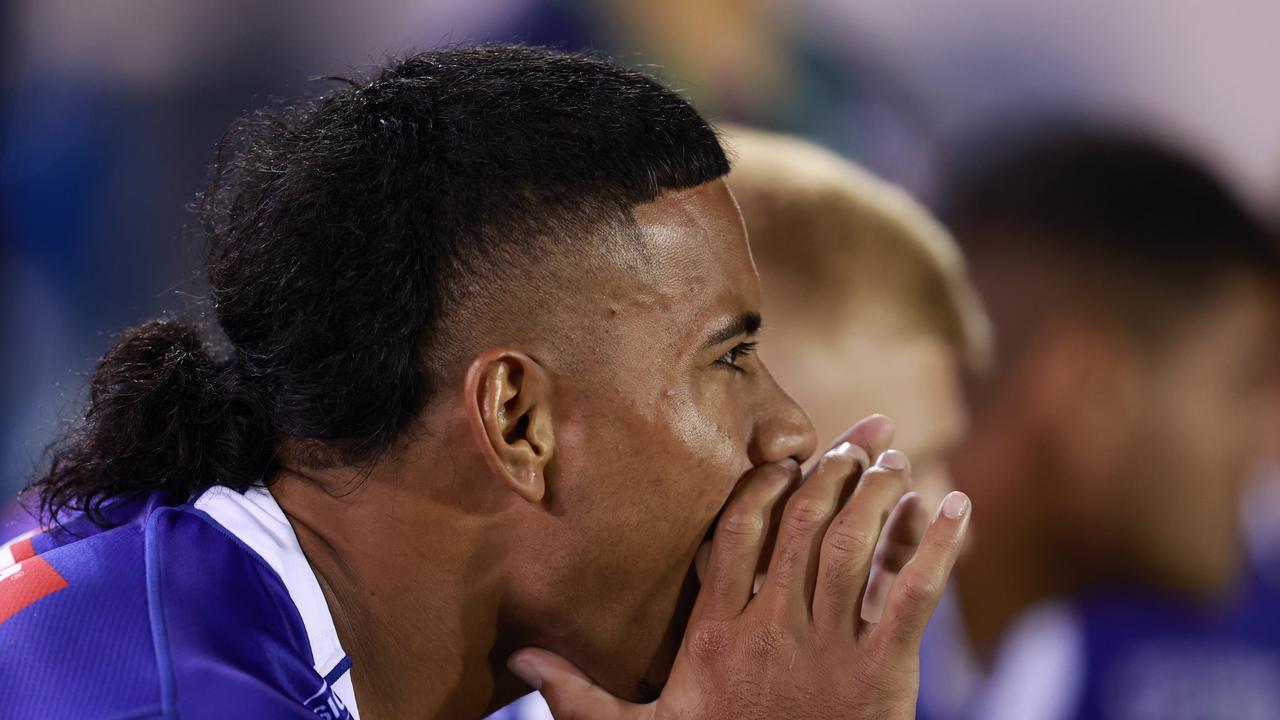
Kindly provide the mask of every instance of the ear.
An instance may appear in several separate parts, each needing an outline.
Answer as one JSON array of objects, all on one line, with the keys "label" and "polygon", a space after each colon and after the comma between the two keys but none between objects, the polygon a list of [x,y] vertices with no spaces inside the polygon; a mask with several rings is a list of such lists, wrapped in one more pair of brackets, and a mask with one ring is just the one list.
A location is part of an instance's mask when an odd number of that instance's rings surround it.
[{"label": "ear", "polygon": [[1094,479],[1109,481],[1110,473],[1128,449],[1128,438],[1140,415],[1142,373],[1138,350],[1122,330],[1100,326],[1095,322],[1061,322],[1050,324],[1035,342],[1026,364],[1035,422],[1041,423],[1061,462],[1083,480]]},{"label": "ear", "polygon": [[473,439],[495,475],[527,502],[540,502],[546,493],[546,470],[555,450],[551,405],[551,383],[547,371],[527,354],[507,348],[498,347],[486,350],[473,359],[465,375],[466,410]]}]

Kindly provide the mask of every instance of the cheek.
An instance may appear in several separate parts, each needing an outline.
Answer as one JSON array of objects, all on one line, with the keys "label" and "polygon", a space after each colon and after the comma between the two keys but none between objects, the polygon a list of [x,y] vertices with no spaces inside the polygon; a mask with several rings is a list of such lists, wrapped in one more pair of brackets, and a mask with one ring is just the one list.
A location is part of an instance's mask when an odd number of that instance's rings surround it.
[{"label": "cheek", "polygon": [[1166,416],[1172,425],[1166,443],[1171,454],[1188,470],[1199,476],[1195,482],[1223,487],[1236,486],[1245,472],[1256,461],[1261,438],[1258,431],[1261,414],[1253,411],[1249,401],[1213,387],[1201,385],[1202,391],[1187,393],[1171,404]]},{"label": "cheek", "polygon": [[1135,467],[1130,477],[1136,482],[1128,500],[1148,508],[1156,517],[1151,521],[1167,535],[1165,542],[1188,542],[1208,546],[1231,540],[1235,531],[1243,482],[1255,459],[1249,450],[1251,429],[1242,424],[1239,403],[1224,403],[1222,394],[1211,392],[1212,387],[1202,386],[1194,390],[1186,389],[1179,395],[1170,394],[1149,419],[1154,431],[1136,459],[1146,467]]},{"label": "cheek", "polygon": [[583,536],[608,548],[608,554],[638,565],[667,565],[687,551],[692,552],[742,473],[748,469],[745,415],[721,392],[706,390],[700,393],[691,385],[661,388],[639,402],[617,403],[559,419],[557,433],[560,479],[565,491],[557,503],[574,524],[583,523]]},{"label": "cheek", "polygon": [[747,417],[719,387],[705,388],[700,392],[696,387],[662,389],[652,417],[645,419],[645,432],[651,443],[645,462],[646,485],[643,494],[635,500],[652,522],[651,547],[665,547],[667,551],[682,555],[695,549],[741,476],[749,469]]}]

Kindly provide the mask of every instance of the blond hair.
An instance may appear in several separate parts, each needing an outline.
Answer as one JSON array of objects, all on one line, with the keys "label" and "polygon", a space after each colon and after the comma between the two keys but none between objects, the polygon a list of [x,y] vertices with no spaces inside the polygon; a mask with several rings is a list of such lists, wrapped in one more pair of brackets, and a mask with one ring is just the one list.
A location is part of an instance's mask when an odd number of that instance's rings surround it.
[{"label": "blond hair", "polygon": [[970,280],[963,256],[952,236],[922,206],[899,189],[828,150],[799,138],[734,127],[720,129],[725,146],[736,159],[727,180],[743,213],[751,246],[766,286],[773,282],[804,289],[813,300],[815,312],[857,312],[858,307],[891,305],[899,312],[898,320],[945,339],[971,367],[984,367],[991,352],[991,326]]}]

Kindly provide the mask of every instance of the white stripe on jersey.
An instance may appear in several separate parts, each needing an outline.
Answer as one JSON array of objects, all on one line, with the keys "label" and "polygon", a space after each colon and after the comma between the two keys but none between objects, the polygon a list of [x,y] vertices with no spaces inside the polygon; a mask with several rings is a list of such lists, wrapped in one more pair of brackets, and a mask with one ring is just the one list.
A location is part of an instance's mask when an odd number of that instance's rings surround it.
[{"label": "white stripe on jersey", "polygon": [[[282,580],[302,619],[311,647],[317,673],[322,677],[328,676],[346,656],[339,639],[321,588],[284,513],[266,488],[251,488],[242,494],[224,486],[213,486],[200,495],[193,504],[196,508],[206,513],[264,559]],[[355,720],[360,720],[349,669],[332,683],[333,689]]]},{"label": "white stripe on jersey", "polygon": [[542,695],[535,692],[520,698],[508,708],[514,710],[516,720],[554,720],[553,716]]},{"label": "white stripe on jersey", "polygon": [[1012,624],[1001,641],[990,672],[984,672],[974,656],[963,626],[954,592],[947,591],[931,619],[921,652],[922,678],[918,703],[925,716],[947,720],[1060,720],[1074,716],[1082,695],[1085,669],[1083,626],[1079,615],[1066,602],[1046,602],[1029,609]]}]

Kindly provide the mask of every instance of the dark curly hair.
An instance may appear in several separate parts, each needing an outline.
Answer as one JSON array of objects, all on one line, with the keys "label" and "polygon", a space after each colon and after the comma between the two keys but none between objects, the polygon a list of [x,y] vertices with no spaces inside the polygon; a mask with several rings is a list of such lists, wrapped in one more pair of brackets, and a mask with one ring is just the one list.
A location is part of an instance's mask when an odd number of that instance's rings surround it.
[{"label": "dark curly hair", "polygon": [[602,228],[630,223],[632,209],[668,189],[693,187],[726,174],[729,165],[713,130],[685,100],[645,75],[597,59],[528,47],[488,46],[425,52],[391,63],[366,80],[339,80],[339,87],[310,101],[249,114],[233,125],[220,145],[210,186],[198,204],[210,248],[206,265],[213,316],[229,343],[225,357],[216,357],[196,328],[169,320],[151,321],[126,332],[101,360],[92,378],[85,422],[53,445],[49,470],[30,484],[47,523],[78,511],[105,525],[104,507],[116,498],[160,490],[179,502],[214,484],[241,488],[271,480],[278,445],[286,437],[320,449],[307,462],[360,466],[374,461],[423,409],[433,390],[432,354],[442,328],[489,268],[600,240]]}]

